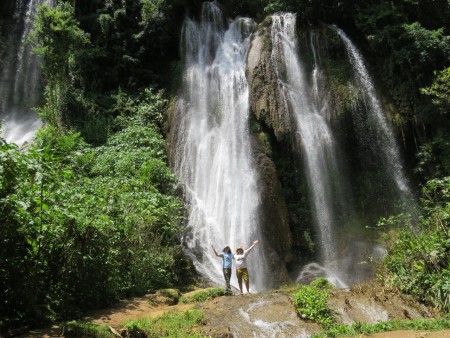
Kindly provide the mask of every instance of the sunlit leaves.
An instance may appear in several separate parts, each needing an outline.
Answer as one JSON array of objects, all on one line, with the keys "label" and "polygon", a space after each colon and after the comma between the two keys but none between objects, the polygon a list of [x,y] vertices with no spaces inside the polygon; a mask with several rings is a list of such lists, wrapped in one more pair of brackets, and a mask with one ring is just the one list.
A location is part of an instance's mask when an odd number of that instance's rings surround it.
[{"label": "sunlit leaves", "polygon": [[89,36],[79,28],[79,24],[75,18],[74,7],[66,2],[61,2],[54,8],[43,5],[39,9],[33,32],[31,38],[34,48],[34,52],[44,58],[44,64],[43,69],[48,79],[67,76],[68,68],[73,59],[73,55],[77,53],[78,49],[89,43]]},{"label": "sunlit leaves", "polygon": [[[79,133],[64,131],[54,127],[47,127],[40,131],[34,144],[27,153],[21,153],[15,145],[0,145],[0,193],[1,223],[0,234],[3,241],[0,250],[0,257],[5,258],[0,264],[3,277],[0,286],[8,292],[8,304],[15,302],[16,306],[0,307],[0,314],[5,317],[16,316],[19,312],[25,315],[42,307],[41,313],[47,317],[62,318],[127,295],[147,292],[159,287],[168,287],[179,281],[186,267],[178,241],[182,211],[181,202],[174,194],[175,178],[167,166],[164,140],[150,120],[166,105],[163,98],[150,90],[142,101],[134,102],[124,94],[122,98],[126,104],[117,106],[117,112],[123,116],[117,124],[119,131],[109,137],[105,145],[96,147],[86,144]],[[28,281],[22,284],[22,278]]]},{"label": "sunlit leaves", "polygon": [[417,229],[407,230],[402,218],[391,218],[392,224],[397,226],[401,229],[398,237],[393,244],[385,261],[386,266],[389,270],[388,281],[395,285],[401,290],[441,309],[447,311],[450,307],[449,271],[450,264],[450,178],[429,180],[423,189],[423,215]]},{"label": "sunlit leaves", "polygon": [[428,95],[432,97],[432,102],[439,108],[442,113],[448,113],[450,110],[450,67],[449,67],[440,71],[435,71],[435,77],[433,82],[430,87],[423,88],[421,91],[423,94]]}]

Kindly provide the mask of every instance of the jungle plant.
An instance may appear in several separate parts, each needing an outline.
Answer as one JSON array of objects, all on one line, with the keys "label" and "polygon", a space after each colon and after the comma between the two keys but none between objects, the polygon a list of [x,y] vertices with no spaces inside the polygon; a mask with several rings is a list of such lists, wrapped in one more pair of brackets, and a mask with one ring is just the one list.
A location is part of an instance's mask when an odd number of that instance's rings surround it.
[{"label": "jungle plant", "polygon": [[297,292],[293,294],[294,305],[302,318],[316,322],[325,327],[330,327],[335,321],[329,308],[327,302],[328,296],[332,289],[332,285],[324,278],[318,278],[309,285],[301,286]]},{"label": "jungle plant", "polygon": [[90,44],[89,37],[80,27],[75,17],[74,7],[69,2],[60,2],[54,8],[44,5],[39,8],[36,18],[33,31],[30,36],[30,40],[33,46],[33,51],[44,60],[42,69],[47,81],[45,92],[46,102],[44,106],[39,109],[42,117],[48,122],[61,128],[66,126],[68,122],[73,121],[77,117],[73,115],[76,111],[75,106],[82,107],[84,111],[91,109],[96,105],[87,100],[79,86],[79,82],[82,81],[79,70],[84,48]]},{"label": "jungle plant", "polygon": [[365,335],[369,335],[382,332],[404,330],[437,330],[448,329],[450,326],[450,318],[448,315],[447,317],[432,319],[404,320],[396,320],[385,322],[380,322],[373,324],[357,322],[349,326],[345,325],[335,325],[318,334],[313,334],[311,338],[327,338],[344,336],[343,337],[355,336],[363,334]]},{"label": "jungle plant", "polygon": [[398,237],[390,249],[385,261],[385,265],[388,271],[387,281],[406,293],[410,294],[424,302],[434,306],[443,311],[448,311],[450,307],[450,223],[450,177],[430,180],[423,188],[423,215],[416,229],[408,230],[401,218],[394,219],[393,225],[398,227]]},{"label": "jungle plant", "polygon": [[171,312],[163,315],[155,319],[147,319],[129,321],[124,323],[124,328],[128,331],[130,335],[144,333],[148,337],[154,338],[165,337],[174,337],[199,338],[204,337],[197,333],[191,332],[193,327],[203,324],[203,312],[196,310],[190,310],[185,312]]}]

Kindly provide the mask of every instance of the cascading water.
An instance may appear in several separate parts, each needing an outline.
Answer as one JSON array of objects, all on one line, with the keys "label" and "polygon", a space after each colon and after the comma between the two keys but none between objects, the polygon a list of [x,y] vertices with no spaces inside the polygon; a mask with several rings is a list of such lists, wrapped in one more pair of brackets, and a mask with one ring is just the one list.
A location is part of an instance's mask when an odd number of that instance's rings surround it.
[{"label": "cascading water", "polygon": [[[248,87],[245,75],[245,65],[251,34],[255,24],[251,19],[240,18],[228,23],[219,8],[213,2],[204,2],[202,9],[201,22],[196,22],[187,18],[184,24],[182,35],[183,40],[184,70],[183,94],[178,97],[173,135],[174,153],[173,159],[175,171],[180,180],[184,183],[188,202],[188,225],[191,233],[184,239],[198,271],[213,281],[223,283],[221,261],[212,252],[211,245],[215,245],[220,251],[224,244],[230,245],[233,251],[242,242],[247,248],[254,239],[262,240],[259,226],[258,211],[260,199],[256,184],[257,176],[251,155],[248,120],[249,113],[248,100]],[[251,287],[254,291],[268,288],[270,275],[264,254],[263,240],[248,257],[252,272],[257,278],[251,278]]]},{"label": "cascading water", "polygon": [[[319,231],[321,254],[321,262],[328,270],[333,260],[337,257],[337,251],[335,237],[337,213],[336,208],[344,206],[342,194],[333,194],[333,192],[342,190],[340,181],[343,176],[340,172],[335,139],[324,115],[321,114],[314,103],[315,98],[313,93],[318,90],[318,82],[314,87],[315,91],[309,85],[306,78],[306,73],[299,59],[299,49],[296,34],[295,15],[290,13],[272,16],[272,59],[274,68],[278,78],[279,89],[296,125],[296,132],[297,142],[303,154],[305,170],[309,188],[315,222]],[[334,275],[334,279],[338,285],[343,286],[336,272],[328,271],[327,275]],[[318,75],[318,69],[315,67],[314,74]]]},{"label": "cascading water", "polygon": [[[373,135],[369,141],[373,154],[379,153],[382,155],[381,160],[387,172],[387,177],[393,180],[394,184],[397,188],[398,199],[408,208],[410,212],[415,212],[411,209],[413,206],[413,195],[409,186],[400,157],[399,149],[391,126],[387,120],[380,101],[378,97],[372,80],[367,70],[362,56],[356,47],[346,35],[343,31],[335,26],[330,26],[339,36],[342,40],[344,44],[348,54],[350,62],[353,67],[355,75],[355,81],[360,91],[365,110],[372,125],[368,126],[369,122],[363,122],[365,130],[365,135],[359,138],[367,138],[369,133]],[[362,120],[361,116],[355,116],[355,119]],[[355,109],[357,112],[361,110]]]},{"label": "cascading water", "polygon": [[10,31],[11,33],[8,39],[7,49],[8,53],[4,62],[4,67],[0,77],[0,116],[2,119],[2,137],[8,142],[20,145],[27,141],[31,140],[37,130],[42,124],[36,113],[32,110],[38,103],[41,94],[40,87],[40,82],[41,76],[39,63],[36,57],[32,53],[31,46],[25,42],[33,26],[33,20],[38,6],[44,3],[51,5],[51,0],[20,0],[16,2],[16,6],[14,17],[15,26]]}]

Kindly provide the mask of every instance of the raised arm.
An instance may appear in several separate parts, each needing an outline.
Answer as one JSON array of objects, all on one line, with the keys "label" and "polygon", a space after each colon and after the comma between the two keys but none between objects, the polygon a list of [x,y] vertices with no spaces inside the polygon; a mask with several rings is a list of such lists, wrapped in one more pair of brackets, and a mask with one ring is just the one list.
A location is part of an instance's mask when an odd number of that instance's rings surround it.
[{"label": "raised arm", "polygon": [[211,249],[212,248],[214,252],[217,257],[221,257],[220,256],[217,252],[213,245],[211,245]]},{"label": "raised arm", "polygon": [[251,246],[246,250],[245,249],[245,253],[247,253],[251,251],[256,245],[259,241],[257,240],[255,240]]}]

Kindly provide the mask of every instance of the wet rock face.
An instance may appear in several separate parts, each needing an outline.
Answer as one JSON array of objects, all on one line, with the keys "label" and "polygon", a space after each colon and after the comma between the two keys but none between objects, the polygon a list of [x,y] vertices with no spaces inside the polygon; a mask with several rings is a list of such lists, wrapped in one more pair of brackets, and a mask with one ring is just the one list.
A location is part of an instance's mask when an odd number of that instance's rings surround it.
[{"label": "wet rock face", "polygon": [[270,243],[270,248],[265,248],[270,251],[268,256],[270,260],[271,270],[274,271],[273,278],[274,276],[273,285],[279,285],[288,280],[286,268],[286,264],[290,259],[290,254],[292,243],[292,238],[288,221],[288,213],[285,201],[283,197],[281,185],[278,179],[275,166],[272,160],[265,154],[263,146],[256,136],[252,136],[252,156],[255,160],[259,175],[257,185],[260,190],[261,202],[259,217],[260,216],[262,232],[266,239],[266,243]]},{"label": "wet rock face", "polygon": [[246,73],[249,84],[249,92],[250,108],[258,120],[262,120],[268,126],[272,129],[277,139],[280,140],[290,133],[290,120],[287,108],[282,99],[278,88],[276,75],[272,66],[271,53],[271,46],[270,25],[266,22],[259,26],[253,37],[248,55]]},{"label": "wet rock face", "polygon": [[[254,31],[247,60],[246,76],[248,81],[249,91],[249,106],[256,119],[268,127],[277,140],[285,139],[290,133],[290,123],[289,114],[278,89],[277,78],[272,66],[271,53],[270,18]],[[258,186],[260,190],[261,202],[260,219],[264,234],[271,246],[270,263],[278,277],[274,284],[276,285],[288,279],[286,271],[286,264],[291,260],[292,235],[289,227],[288,212],[279,179],[277,175],[277,169],[261,140],[254,134],[252,138],[252,156],[255,160],[258,172]]]},{"label": "wet rock face", "polygon": [[213,337],[304,337],[309,336],[313,333],[317,333],[321,330],[318,324],[302,321],[297,314],[291,302],[289,295],[283,292],[278,292],[274,293],[264,293],[240,296],[226,297],[216,298],[201,305],[203,311],[205,315],[206,324],[199,329],[200,333],[206,336]]}]

